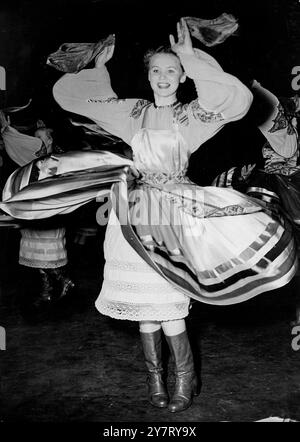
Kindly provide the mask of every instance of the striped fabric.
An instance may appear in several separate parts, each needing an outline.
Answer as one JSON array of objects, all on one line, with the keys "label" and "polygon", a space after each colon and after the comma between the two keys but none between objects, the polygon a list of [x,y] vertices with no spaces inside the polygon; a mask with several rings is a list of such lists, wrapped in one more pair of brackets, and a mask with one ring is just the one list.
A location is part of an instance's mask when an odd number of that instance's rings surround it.
[{"label": "striped fabric", "polygon": [[236,169],[236,167],[233,167],[227,171],[222,172],[221,174],[216,177],[212,183],[212,186],[232,188],[232,178],[234,173]]},{"label": "striped fabric", "polygon": [[17,219],[34,220],[48,218],[60,214],[66,214],[93,200],[108,194],[112,184],[121,180],[126,181],[128,169],[131,161],[124,157],[105,151],[93,151],[91,152],[71,152],[57,155],[57,174],[53,175],[50,168],[45,178],[40,180],[40,176],[45,176],[38,167],[40,162],[38,159],[16,170],[8,179],[3,192],[3,200],[0,204],[2,210]]},{"label": "striped fabric", "polygon": [[[171,254],[167,248],[164,241],[157,241],[154,234],[152,238],[152,247],[147,244],[142,245],[143,239],[138,235],[139,230],[130,224],[129,219],[127,223],[121,223],[123,235],[129,243],[149,265],[176,287],[195,300],[214,305],[228,305],[243,302],[262,293],[284,286],[292,279],[296,272],[298,263],[295,244],[292,231],[289,227],[285,228],[279,223],[261,210],[257,213],[251,213],[229,217],[239,219],[241,225],[247,224],[251,230],[252,223],[259,222],[262,226],[262,231],[255,241],[251,244],[237,256],[233,254],[224,262],[215,266],[211,258],[211,266],[204,271],[199,271],[191,265],[191,261],[188,257],[188,249],[179,254]],[[200,240],[195,240],[195,246],[199,247],[198,251],[199,257],[211,244],[212,238],[204,234]],[[222,227],[224,223],[224,217],[214,217],[210,220],[209,215],[205,222],[214,222],[220,225],[220,231],[226,235],[226,226]],[[125,195],[124,191],[117,194],[121,203],[119,207],[122,213],[126,212],[125,208],[128,203],[122,195]],[[216,243],[224,241],[222,233],[218,238],[217,234],[214,239]],[[164,227],[162,236],[168,237],[166,226]],[[168,229],[174,229],[171,224]]]},{"label": "striped fabric", "polygon": [[[181,236],[182,248],[179,253],[170,250],[169,241],[172,249],[172,239],[182,230],[180,225],[172,225],[172,221],[162,226],[149,227],[150,243],[146,241],[138,227],[131,224],[132,208],[129,204],[128,198],[127,177],[129,160],[111,154],[98,152],[98,156],[85,161],[85,170],[79,154],[76,159],[80,170],[75,170],[75,163],[69,162],[69,171],[65,168],[63,173],[32,182],[35,175],[35,162],[16,171],[9,179],[4,191],[5,201],[0,204],[0,208],[16,218],[31,220],[48,218],[54,215],[72,212],[82,205],[112,190],[111,195],[117,198],[116,213],[120,221],[122,232],[126,240],[148,265],[174,286],[193,299],[209,304],[224,305],[233,304],[245,301],[261,293],[281,287],[291,280],[297,269],[296,249],[291,231],[272,218],[253,200],[231,189],[203,188],[205,203],[203,207],[213,207],[217,204],[219,210],[203,210],[204,217],[177,206],[177,196],[174,191],[191,184],[176,183],[167,193],[164,185],[146,183],[144,195],[150,203],[153,195],[161,196],[164,208],[174,204],[173,208],[183,221],[196,219],[198,232],[203,232],[189,240]],[[235,202],[240,210],[226,211],[226,207]],[[92,168],[87,166],[96,162],[99,166]],[[200,207],[197,200],[193,208]],[[173,198],[165,197],[173,192]]]}]

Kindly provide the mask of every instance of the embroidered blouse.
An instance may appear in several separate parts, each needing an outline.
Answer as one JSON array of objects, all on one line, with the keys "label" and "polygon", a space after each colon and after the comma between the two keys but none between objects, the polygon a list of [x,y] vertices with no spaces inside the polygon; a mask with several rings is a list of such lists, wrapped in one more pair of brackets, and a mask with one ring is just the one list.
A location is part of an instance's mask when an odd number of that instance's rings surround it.
[{"label": "embroidered blouse", "polygon": [[179,54],[180,60],[188,77],[194,81],[197,92],[198,98],[187,104],[178,103],[172,106],[162,107],[157,107],[152,103],[142,99],[118,99],[111,86],[110,77],[105,65],[96,68],[83,70],[76,74],[66,74],[54,85],[53,92],[55,99],[63,109],[89,118],[110,133],[117,136],[130,145],[133,138],[142,128],[157,129],[170,129],[175,124],[186,142],[190,153],[197,149],[223,127],[228,122],[237,120],[243,117],[248,110],[252,101],[252,93],[237,78],[230,74],[225,73],[213,57],[198,49],[194,49],[195,55]]}]

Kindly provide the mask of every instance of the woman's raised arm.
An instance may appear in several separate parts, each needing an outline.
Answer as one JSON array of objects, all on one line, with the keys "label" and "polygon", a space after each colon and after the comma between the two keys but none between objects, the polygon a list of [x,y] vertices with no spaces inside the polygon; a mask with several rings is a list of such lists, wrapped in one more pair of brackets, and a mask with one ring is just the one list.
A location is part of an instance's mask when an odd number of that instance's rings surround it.
[{"label": "woman's raised arm", "polygon": [[129,143],[134,133],[134,119],[130,118],[130,114],[138,99],[118,99],[111,86],[110,77],[105,64],[111,57],[113,53],[114,47],[107,47],[95,60],[95,68],[89,69],[85,69],[75,74],[66,74],[58,80],[53,89],[53,94],[56,101],[64,110],[84,116],[91,119],[108,132],[121,138],[127,143]]}]

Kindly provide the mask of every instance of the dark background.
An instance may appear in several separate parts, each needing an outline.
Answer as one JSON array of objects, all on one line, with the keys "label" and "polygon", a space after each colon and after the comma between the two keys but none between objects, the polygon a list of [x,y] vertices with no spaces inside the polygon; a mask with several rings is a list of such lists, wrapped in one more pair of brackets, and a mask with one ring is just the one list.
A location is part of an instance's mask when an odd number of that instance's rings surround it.
[{"label": "dark background", "polygon": [[[67,149],[78,149],[78,131],[69,124],[66,113],[59,108],[52,98],[52,86],[61,74],[45,64],[47,56],[65,42],[95,42],[111,33],[116,33],[116,47],[114,56],[109,65],[113,86],[120,97],[138,97],[151,99],[151,93],[146,77],[142,61],[144,52],[149,48],[168,43],[168,34],[176,32],[176,23],[181,16],[214,18],[224,12],[233,14],[240,21],[238,35],[230,38],[220,45],[206,50],[216,57],[224,69],[246,82],[254,77],[277,95],[292,95],[292,68],[300,64],[300,3],[296,0],[212,0],[208,2],[189,0],[178,3],[172,0],[88,0],[10,1],[2,0],[0,8],[0,31],[1,35],[0,64],[5,67],[7,74],[7,91],[1,95],[2,104],[8,106],[25,104],[29,98],[33,99],[30,109],[14,116],[16,123],[24,123],[26,119],[42,118],[49,125],[55,128],[58,143]],[[242,121],[230,124],[215,137],[204,145],[195,155],[195,161],[191,161],[190,176],[199,184],[208,184],[221,171],[234,165],[260,161],[260,153],[263,140],[247,116]],[[181,97],[184,101],[193,97],[194,89],[191,82],[185,85]],[[204,49],[199,41],[193,39],[194,46]]]},{"label": "dark background", "polygon": [[[94,205],[83,207],[65,220],[68,234],[67,243],[70,271],[77,288],[69,298],[52,306],[39,317],[32,314],[30,305],[39,290],[38,273],[18,264],[19,229],[0,229],[0,296],[1,324],[7,331],[7,351],[1,352],[1,375],[0,422],[71,422],[76,432],[75,422],[162,422],[188,423],[226,421],[252,421],[272,416],[285,417],[300,420],[300,389],[299,352],[293,351],[290,321],[295,316],[295,305],[299,303],[299,277],[283,288],[254,298],[241,304],[221,307],[195,303],[187,321],[197,365],[203,384],[201,395],[186,412],[172,414],[148,405],[144,382],[145,370],[136,323],[129,321],[117,321],[97,313],[94,304],[102,284],[104,227],[98,226],[97,237],[90,237],[85,245],[74,244],[72,226],[95,224]],[[300,3],[296,0],[207,0],[182,0],[180,6],[173,0],[50,0],[30,1],[0,0],[0,64],[7,70],[7,91],[0,96],[3,105],[11,106],[25,104],[31,97],[33,101],[29,109],[13,116],[15,122],[22,124],[41,118],[55,129],[58,144],[70,149],[79,149],[77,132],[68,121],[66,112],[62,111],[53,100],[51,90],[54,83],[61,74],[45,64],[47,56],[65,42],[94,42],[112,33],[116,33],[116,51],[109,65],[114,87],[120,97],[151,98],[143,68],[142,57],[146,49],[168,42],[168,34],[176,31],[176,21],[182,16],[213,18],[224,12],[234,14],[240,22],[239,35],[228,39],[225,43],[209,50],[227,71],[246,81],[252,76],[278,95],[293,95],[291,70],[295,66],[300,66]],[[240,121],[229,124],[195,154],[191,162],[190,175],[197,182],[208,185],[216,174],[234,165],[259,160],[263,138],[248,115]],[[4,168],[0,169],[0,182],[8,171],[17,167],[5,158]],[[192,83],[184,89],[184,99],[188,100],[194,91]]]}]

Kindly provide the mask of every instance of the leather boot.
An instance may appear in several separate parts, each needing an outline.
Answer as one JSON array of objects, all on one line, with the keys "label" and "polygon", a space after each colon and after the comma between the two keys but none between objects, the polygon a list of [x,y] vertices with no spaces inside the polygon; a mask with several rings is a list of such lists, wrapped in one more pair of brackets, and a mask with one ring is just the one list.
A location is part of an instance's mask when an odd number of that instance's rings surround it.
[{"label": "leather boot", "polygon": [[172,336],[166,336],[166,337],[170,350],[175,362],[175,376],[176,380],[174,393],[168,406],[168,410],[171,412],[179,412],[184,410],[191,406],[192,402],[192,398],[200,393],[200,388],[194,367],[194,362],[192,353],[187,333],[186,330],[180,334]]},{"label": "leather boot", "polygon": [[38,307],[42,304],[51,302],[53,293],[53,288],[50,275],[47,272],[47,270],[39,269],[39,271],[41,278],[41,289],[38,297],[34,302],[34,306]]},{"label": "leather boot", "polygon": [[69,291],[73,289],[75,285],[73,281],[71,279],[66,273],[66,272],[65,268],[61,267],[59,268],[51,269],[50,271],[52,276],[56,279],[60,286],[60,290],[59,292],[58,299],[60,299],[67,295]]},{"label": "leather boot", "polygon": [[166,388],[162,379],[163,367],[162,369],[161,348],[161,329],[157,330],[157,331],[149,333],[140,333],[145,360],[148,371],[147,381],[148,389],[148,398],[151,404],[156,407],[161,408],[167,407],[168,403],[168,396]]}]

